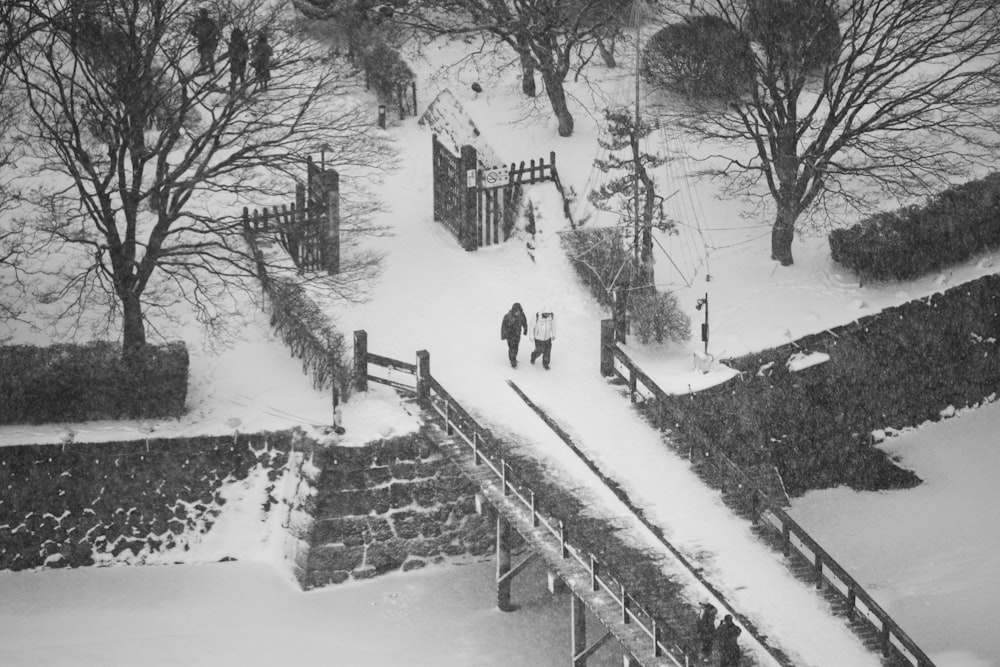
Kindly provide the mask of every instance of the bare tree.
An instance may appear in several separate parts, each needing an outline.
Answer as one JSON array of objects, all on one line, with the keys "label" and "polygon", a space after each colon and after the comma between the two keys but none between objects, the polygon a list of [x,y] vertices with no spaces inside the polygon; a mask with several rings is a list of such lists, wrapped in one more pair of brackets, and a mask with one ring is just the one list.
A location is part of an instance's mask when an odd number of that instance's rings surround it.
[{"label": "bare tree", "polygon": [[696,136],[727,147],[706,172],[727,178],[733,192],[766,198],[775,208],[771,245],[772,257],[785,266],[793,263],[792,240],[801,215],[818,209],[829,196],[858,205],[864,203],[856,188],[866,182],[890,193],[914,192],[916,188],[939,183],[976,160],[974,146],[984,147],[983,124],[990,124],[997,94],[990,77],[998,55],[997,8],[978,0],[707,0],[698,5],[702,11],[720,17],[751,40],[753,79],[750,93],[734,95],[720,104],[685,108],[676,120]]},{"label": "bare tree", "polygon": [[[244,242],[238,212],[243,204],[267,204],[291,191],[289,179],[303,176],[305,157],[324,151],[328,165],[338,170],[347,184],[368,179],[391,159],[386,148],[370,130],[373,124],[355,101],[356,84],[346,65],[331,56],[321,44],[303,38],[283,6],[251,0],[217,4],[213,18],[223,38],[214,70],[195,75],[199,64],[190,30],[197,6],[192,0],[74,0],[71,13],[46,16],[48,28],[33,34],[20,48],[14,70],[26,92],[26,132],[36,172],[46,183],[32,193],[31,202],[42,213],[34,220],[31,251],[36,258],[66,257],[58,271],[57,290],[47,298],[67,304],[59,315],[73,317],[94,306],[105,309],[107,326],[120,326],[125,356],[142,353],[151,314],[168,317],[173,306],[182,301],[193,306],[200,320],[207,325],[224,325],[235,294],[252,289],[255,262]],[[231,80],[224,45],[232,27],[239,26],[251,39],[266,32],[272,49],[267,78],[257,68]],[[374,257],[360,256],[342,263],[340,274],[329,280],[349,293],[350,282],[369,277]],[[347,217],[341,231],[348,236],[372,232],[361,201]],[[30,9],[41,16],[51,4],[39,1]]]},{"label": "bare tree", "polygon": [[606,61],[613,62],[610,41],[623,13],[628,16],[633,2],[620,3],[607,0],[422,0],[400,15],[401,19],[433,32],[457,33],[472,32],[487,34],[511,48],[518,57],[522,75],[522,91],[533,98],[537,93],[535,73],[540,74],[547,98],[557,119],[559,136],[570,136],[574,128],[574,119],[569,109],[564,83],[583,45],[592,44],[604,49]]}]

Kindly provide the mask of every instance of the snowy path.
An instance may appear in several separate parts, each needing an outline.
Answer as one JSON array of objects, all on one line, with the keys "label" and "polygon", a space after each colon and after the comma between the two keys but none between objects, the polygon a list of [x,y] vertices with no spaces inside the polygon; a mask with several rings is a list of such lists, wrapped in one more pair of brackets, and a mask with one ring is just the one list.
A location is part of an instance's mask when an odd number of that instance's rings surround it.
[{"label": "snowy path", "polygon": [[[793,578],[770,550],[753,537],[746,522],[733,516],[716,493],[703,485],[686,464],[662,444],[659,433],[648,426],[598,373],[599,321],[606,315],[577,283],[554,235],[561,225],[550,186],[537,186],[533,192],[543,209],[534,262],[521,241],[514,239],[500,246],[469,253],[462,251],[447,230],[431,220],[430,136],[410,121],[396,131],[406,151],[399,171],[388,176],[382,187],[393,209],[384,220],[395,228],[395,235],[383,241],[388,256],[385,272],[370,303],[336,315],[344,332],[365,328],[371,352],[410,361],[417,349],[429,350],[432,373],[466,406],[492,424],[534,444],[532,454],[551,468],[565,486],[586,499],[595,516],[614,517],[638,543],[660,553],[665,551],[646,530],[628,518],[621,505],[519,399],[504,381],[511,377],[535,401],[572,430],[573,437],[609,476],[613,477],[692,561],[699,563],[713,584],[799,665],[879,665],[813,591]],[[556,314],[558,329],[550,372],[527,363],[528,339],[522,343],[520,368],[510,369],[499,333],[499,319],[515,300],[521,302],[530,317],[545,301]],[[704,593],[693,584],[692,601],[704,600]],[[755,654],[761,664],[769,664],[769,658],[758,649]],[[665,558],[663,566],[676,575],[676,568]]]}]

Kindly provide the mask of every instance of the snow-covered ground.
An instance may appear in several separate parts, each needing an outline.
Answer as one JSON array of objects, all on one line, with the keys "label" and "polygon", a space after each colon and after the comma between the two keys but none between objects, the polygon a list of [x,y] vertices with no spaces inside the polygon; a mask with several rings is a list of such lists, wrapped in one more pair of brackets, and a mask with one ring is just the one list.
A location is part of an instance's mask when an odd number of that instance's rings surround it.
[{"label": "snow-covered ground", "polygon": [[[590,457],[611,475],[722,592],[800,665],[878,665],[838,620],[828,616],[815,592],[791,578],[780,563],[660,441],[598,373],[599,320],[608,316],[580,287],[558,245],[556,231],[564,226],[550,184],[530,189],[542,212],[532,255],[523,235],[497,247],[466,254],[445,228],[431,220],[430,135],[411,119],[390,131],[402,150],[400,170],[386,176],[379,190],[389,210],[379,221],[394,228],[394,235],[379,242],[389,259],[369,303],[348,309],[329,306],[342,331],[367,330],[371,352],[410,361],[419,348],[430,351],[432,372],[454,395],[499,432],[511,433],[589,503],[595,515],[614,517],[631,540],[654,548],[654,542],[505,385],[510,378],[570,431]],[[840,489],[811,494],[793,504],[793,513],[862,582],[941,667],[1000,665],[1000,638],[989,626],[1000,609],[996,600],[997,521],[988,507],[997,505],[995,485],[975,482],[1000,459],[989,429],[1000,422],[998,410],[992,407],[889,441],[888,447],[927,482],[914,490],[868,495]],[[769,347],[993,271],[996,257],[984,257],[946,273],[908,284],[862,286],[831,263],[824,237],[798,238],[795,266],[782,269],[769,260],[767,220],[743,218],[740,203],[717,200],[713,187],[683,179],[683,162],[671,165],[687,225],[678,236],[659,238],[666,250],[677,249],[674,268],[662,254],[656,268],[659,283],[672,286],[697,327],[696,299],[709,293],[712,316],[710,351],[718,358]],[[0,428],[0,443],[57,442],[64,428],[73,428],[76,439],[101,440],[127,434],[214,433],[328,423],[330,398],[312,390],[297,364],[263,328],[263,318],[246,329],[246,340],[221,353],[202,350],[193,333],[189,416],[175,422]],[[543,103],[537,113],[518,96],[515,71],[494,67],[429,76],[440,64],[457,60],[458,47],[427,45],[412,63],[421,73],[423,101],[448,85],[471,113],[485,138],[505,160],[529,160],[556,151],[562,181],[584,196],[597,177],[592,166],[600,105],[616,95],[612,82],[604,92],[573,85],[574,98],[591,112],[578,111],[575,136],[560,139]],[[121,590],[98,606],[116,615],[135,608],[133,588],[160,585],[142,580],[142,571],[31,573],[0,576],[3,593],[23,625],[0,624],[0,643],[31,658],[61,643],[37,639],[59,616],[71,636],[97,611],[79,607],[80,589]],[[197,590],[167,614],[132,614],[133,632],[157,645],[195,643],[185,617],[220,607],[219,596],[241,598],[229,586],[299,610],[274,615],[271,626],[300,638],[297,613],[327,616],[314,608],[316,598],[334,604],[339,588],[305,594],[268,587],[264,573],[244,569],[228,584],[220,566],[185,566],[166,587]],[[517,300],[530,316],[545,303],[556,313],[558,330],[551,371],[527,363],[529,340],[522,342],[521,366],[511,370],[498,332],[501,315]],[[667,389],[681,391],[721,379],[724,368],[706,375],[694,370],[691,356],[703,346],[694,338],[686,346],[630,349]],[[389,397],[377,390],[372,397],[355,397],[344,406],[345,426],[352,441],[409,428]],[[322,630],[349,642],[359,635],[395,651],[377,616],[365,630],[355,624],[351,610],[332,606]],[[229,643],[247,656],[266,656],[279,642],[262,630],[234,633],[224,624],[217,649]],[[436,664],[443,639],[429,634],[404,646],[415,664]],[[768,660],[744,632],[743,643],[765,665]],[[389,590],[376,581],[345,590]],[[221,664],[196,652],[187,662]],[[484,86],[479,96],[468,89],[474,79]],[[934,429],[925,444],[907,444]],[[313,655],[327,653],[328,645],[313,645]],[[199,583],[206,572],[218,588]],[[135,595],[161,599],[144,587]],[[706,596],[692,585],[692,601]],[[89,664],[71,659],[50,664]]]},{"label": "snow-covered ground", "polygon": [[[400,667],[494,667],[500,665],[544,667],[568,663],[570,641],[569,594],[550,595],[545,587],[545,573],[532,565],[514,582],[515,613],[504,613],[495,609],[494,564],[482,562],[387,575],[370,581],[303,592],[268,563],[236,562],[167,567],[95,568],[0,575],[0,663],[6,667],[168,667],[261,667],[284,665],[299,667]],[[596,667],[621,666],[620,650],[611,641],[587,663]]]}]

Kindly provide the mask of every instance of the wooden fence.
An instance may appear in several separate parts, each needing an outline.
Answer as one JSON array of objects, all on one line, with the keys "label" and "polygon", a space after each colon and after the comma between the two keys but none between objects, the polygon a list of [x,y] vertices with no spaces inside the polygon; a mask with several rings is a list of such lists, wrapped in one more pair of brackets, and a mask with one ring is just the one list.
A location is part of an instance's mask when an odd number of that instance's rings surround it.
[{"label": "wooden fence", "polygon": [[[878,646],[884,656],[917,667],[934,667],[934,663],[847,571],[789,516],[774,496],[761,490],[761,486],[719,449],[709,446],[709,452],[700,451],[692,444],[688,452],[689,458],[713,469],[724,488],[737,489],[740,509],[752,517],[757,527],[769,531],[787,558],[796,558],[812,564],[812,578],[817,588],[835,594],[850,622],[861,622],[877,639]],[[613,340],[613,327],[607,324],[602,327],[602,374],[615,376],[627,384],[630,400],[634,403],[647,403],[651,420],[661,430],[673,424],[665,407],[665,393]],[[608,341],[606,332],[611,332],[612,340]]]},{"label": "wooden fence", "polygon": [[[690,645],[690,636],[653,615],[589,552],[573,543],[563,520],[544,511],[542,501],[520,477],[502,454],[499,445],[475,419],[465,410],[429,372],[429,354],[425,351],[417,352],[415,365],[367,352],[366,333],[358,330],[355,334],[355,390],[366,391],[368,381],[383,383],[414,394],[422,405],[440,418],[447,434],[458,437],[468,450],[476,465],[485,466],[499,484],[503,495],[512,499],[530,514],[532,526],[543,529],[559,542],[562,557],[575,559],[589,574],[593,591],[602,590],[612,598],[620,611],[623,622],[635,624],[649,638],[649,655],[666,657],[679,667],[700,664],[696,646]],[[382,372],[410,375],[410,381],[388,380]],[[379,371],[371,374],[371,366],[381,367]]]},{"label": "wooden fence", "polygon": [[325,271],[332,275],[340,272],[340,205],[338,173],[307,159],[307,183],[296,185],[296,199],[294,203],[251,210],[247,207],[243,207],[243,223],[245,233],[251,233],[258,237],[262,235],[274,238],[289,255],[297,268],[303,271]]},{"label": "wooden fence", "polygon": [[548,163],[545,158],[512,164],[498,169],[482,169],[475,146],[463,145],[458,156],[454,155],[440,142],[435,133],[432,137],[433,207],[434,219],[447,225],[456,236],[464,249],[473,250],[502,242],[509,236],[520,210],[523,185],[552,181],[562,197],[564,215],[571,221],[569,202],[557,169],[555,152],[550,152]]}]

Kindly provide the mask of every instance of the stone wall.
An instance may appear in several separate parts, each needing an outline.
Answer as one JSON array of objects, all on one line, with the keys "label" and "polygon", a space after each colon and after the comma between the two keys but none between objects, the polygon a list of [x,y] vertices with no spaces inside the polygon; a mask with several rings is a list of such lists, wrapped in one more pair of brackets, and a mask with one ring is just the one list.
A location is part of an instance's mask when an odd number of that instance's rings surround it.
[{"label": "stone wall", "polygon": [[394,570],[410,570],[449,558],[487,554],[493,547],[492,525],[475,513],[475,488],[434,446],[424,433],[371,443],[361,448],[327,447],[317,453],[316,465],[319,469],[310,513],[313,517],[306,568],[298,577],[304,589],[354,579],[364,579]]},{"label": "stone wall", "polygon": [[208,532],[225,507],[224,488],[253,474],[266,475],[265,494],[269,497],[282,495],[275,486],[287,468],[295,434],[289,431],[275,433],[115,442],[0,447],[0,569],[20,570],[41,567],[73,567],[113,563],[171,562],[170,554],[188,550],[193,541]]}]

